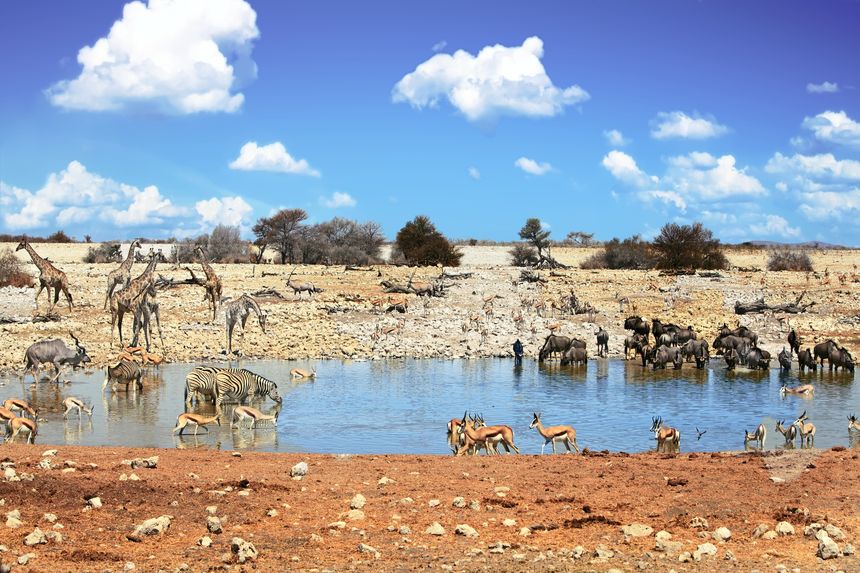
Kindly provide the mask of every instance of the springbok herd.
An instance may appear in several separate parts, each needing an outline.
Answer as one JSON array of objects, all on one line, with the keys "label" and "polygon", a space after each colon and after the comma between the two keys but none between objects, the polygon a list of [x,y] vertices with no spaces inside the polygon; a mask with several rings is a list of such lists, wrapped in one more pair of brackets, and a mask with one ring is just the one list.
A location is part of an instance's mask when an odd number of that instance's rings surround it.
[{"label": "springbok herd", "polygon": [[[771,354],[758,346],[758,336],[744,325],[731,330],[725,323],[710,346],[694,329],[631,316],[624,321],[624,328],[633,332],[623,340],[625,358],[640,356],[643,368],[664,369],[668,363],[680,370],[685,362],[692,362],[702,370],[710,360],[710,349],[722,356],[728,370],[743,367],[755,370],[769,370]],[[131,280],[131,271],[140,243],[134,240],[121,266],[109,274],[104,307],[110,308],[112,329],[117,326],[121,346],[125,349],[118,364],[107,367],[103,390],[112,382],[111,389],[142,390],[141,370],[134,357],[159,365],[161,358],[148,353],[153,316],[160,334],[160,317],[154,282],[155,266],[164,259],[160,252],[151,252],[144,273]],[[192,427],[195,433],[211,424],[221,425],[223,402],[238,402],[230,417],[231,426],[254,428],[275,428],[281,402],[276,383],[245,369],[202,366],[194,368],[186,377],[185,409],[205,398],[215,402],[215,416],[206,416],[183,410],[172,432],[181,434]],[[473,454],[483,450],[488,454],[498,454],[498,445],[519,454],[510,425],[487,425],[481,415],[465,415],[447,422],[449,444],[456,455]],[[830,370],[854,373],[854,360],[849,351],[833,339],[805,349],[795,330],[791,330],[785,346],[777,357],[781,370],[790,372],[795,355],[800,371],[818,369],[827,359]],[[71,332],[76,347],[73,351],[60,339],[39,341],[25,351],[26,368],[37,383],[40,365],[52,364],[56,372],[52,380],[57,382],[63,365],[77,366],[91,362],[85,348]],[[66,275],[40,256],[24,238],[16,250],[25,249],[40,272],[36,301],[46,289],[51,311],[63,293],[71,310],[73,303]],[[8,442],[24,431],[30,444],[38,434],[37,411],[22,399],[8,399],[0,409],[0,418],[6,425]],[[586,341],[553,334],[547,336],[537,358],[541,363],[558,353],[561,364],[584,365],[588,359]],[[256,313],[261,330],[266,330],[266,314],[251,296],[244,294],[225,304],[227,353],[232,353],[232,332],[238,324],[244,329],[249,313]],[[575,428],[566,425],[544,426],[537,412],[529,427],[537,430],[545,440],[540,453],[550,443],[555,454],[557,443],[579,453]],[[774,428],[784,436],[786,444],[813,445],[816,429],[803,412],[789,427],[779,420]],[[221,281],[209,264],[202,248],[195,250],[206,277],[198,280],[214,318],[222,295]],[[679,450],[681,432],[654,417],[650,431],[654,433],[658,450]],[[92,409],[75,396],[64,399],[64,419],[71,413],[92,415]],[[250,399],[270,397],[277,405],[272,416],[244,404]],[[744,445],[756,443],[763,448],[768,429],[762,423],[752,432],[744,431]],[[122,325],[125,313],[134,317],[132,347],[124,347]],[[595,333],[599,357],[607,357],[609,334],[601,328]],[[793,387],[783,384],[780,393],[813,395],[815,389],[810,383]],[[286,285],[296,292],[320,292],[311,284],[293,284],[288,277]],[[316,371],[291,370],[292,379],[315,379]],[[854,415],[849,416],[849,432],[860,432],[860,423]],[[141,331],[146,339],[145,349],[136,345]]]}]

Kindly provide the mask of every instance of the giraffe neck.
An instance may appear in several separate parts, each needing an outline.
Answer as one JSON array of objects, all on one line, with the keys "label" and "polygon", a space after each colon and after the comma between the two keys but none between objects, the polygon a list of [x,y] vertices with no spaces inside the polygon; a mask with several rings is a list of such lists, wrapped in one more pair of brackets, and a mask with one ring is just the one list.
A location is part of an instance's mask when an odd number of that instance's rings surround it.
[{"label": "giraffe neck", "polygon": [[43,258],[36,253],[36,252],[28,242],[25,243],[25,248],[31,257],[33,262],[43,273],[51,268],[51,265]]},{"label": "giraffe neck", "polygon": [[130,270],[134,262],[134,255],[135,251],[134,244],[132,244],[129,249],[127,256],[121,265],[121,268],[126,271]]},{"label": "giraffe neck", "polygon": [[143,273],[132,281],[127,289],[129,298],[131,300],[136,298],[146,289],[147,289],[150,283],[151,277],[155,269],[158,259],[154,257],[149,263]]}]

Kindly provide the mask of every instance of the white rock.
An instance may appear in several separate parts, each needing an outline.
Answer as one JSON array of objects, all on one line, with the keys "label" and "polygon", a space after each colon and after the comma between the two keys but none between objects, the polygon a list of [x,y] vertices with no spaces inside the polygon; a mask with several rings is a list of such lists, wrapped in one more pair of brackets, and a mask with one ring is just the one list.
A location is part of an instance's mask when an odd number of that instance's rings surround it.
[{"label": "white rock", "polygon": [[775,531],[776,533],[783,536],[793,535],[795,534],[795,530],[794,526],[790,523],[785,521],[782,521],[776,524]]},{"label": "white rock", "polygon": [[169,515],[163,515],[156,518],[152,518],[145,521],[138,525],[135,530],[135,535],[150,535],[161,534],[169,528],[173,517]]},{"label": "white rock", "polygon": [[730,539],[732,535],[731,531],[725,527],[720,527],[715,530],[713,534],[713,538],[718,541],[725,541]]},{"label": "white rock", "polygon": [[37,527],[30,534],[25,537],[24,542],[25,545],[30,546],[47,543],[47,539],[44,533]]},{"label": "white rock", "polygon": [[455,534],[460,535],[467,537],[478,537],[479,535],[477,531],[469,525],[465,524],[458,524],[455,529]]},{"label": "white rock", "polygon": [[308,464],[304,461],[296,464],[291,468],[290,473],[290,477],[302,477],[308,474]]},{"label": "white rock", "polygon": [[633,523],[633,524],[622,526],[621,531],[625,536],[637,538],[650,536],[653,532],[653,528],[645,524]]},{"label": "white rock", "polygon": [[362,509],[366,504],[366,498],[361,493],[357,493],[352,499],[350,503],[350,509]]},{"label": "white rock", "polygon": [[441,536],[445,534],[444,528],[438,522],[434,522],[426,528],[425,533],[431,535],[437,536]]},{"label": "white rock", "polygon": [[516,520],[508,518],[508,519],[503,520],[502,524],[506,527],[512,527],[516,525]]}]

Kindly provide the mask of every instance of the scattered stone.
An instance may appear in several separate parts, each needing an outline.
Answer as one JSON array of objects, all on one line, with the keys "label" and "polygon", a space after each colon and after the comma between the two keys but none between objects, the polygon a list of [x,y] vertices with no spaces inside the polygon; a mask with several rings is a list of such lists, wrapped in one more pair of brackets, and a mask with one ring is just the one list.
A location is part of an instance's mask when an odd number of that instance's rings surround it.
[{"label": "scattered stone", "polygon": [[216,534],[220,534],[223,530],[221,520],[217,517],[211,515],[207,517],[207,530],[211,533]]},{"label": "scattered stone", "polygon": [[826,530],[821,529],[816,535],[816,539],[819,541],[817,552],[817,556],[824,560],[836,558],[840,556],[840,551],[838,546],[834,540],[829,535]]},{"label": "scattered stone", "polygon": [[268,510],[266,515],[271,518],[276,517],[280,514],[279,513],[278,510],[273,508]]},{"label": "scattered stone", "polygon": [[571,552],[571,557],[576,560],[580,559],[586,554],[586,549],[582,546],[578,544]]},{"label": "scattered stone", "polygon": [[772,530],[770,530],[762,534],[761,538],[764,540],[772,540],[777,538],[778,536],[777,532]]},{"label": "scattered stone", "polygon": [[361,553],[366,553],[374,555],[375,558],[379,558],[380,555],[378,550],[371,546],[361,542],[358,546],[358,551]]},{"label": "scattered stone", "polygon": [[362,510],[356,509],[351,509],[346,515],[347,520],[352,521],[360,521],[365,519],[365,514]]},{"label": "scattered stone", "polygon": [[725,527],[720,527],[715,530],[713,534],[713,538],[718,541],[726,541],[730,539],[732,535],[731,531]]},{"label": "scattered stone", "polygon": [[20,565],[27,565],[30,559],[32,559],[36,557],[36,553],[25,553],[27,554],[23,554],[18,557],[17,562]]},{"label": "scattered stone", "polygon": [[598,559],[607,559],[605,560],[611,559],[615,555],[614,551],[608,549],[601,545],[595,549],[593,556]]},{"label": "scattered stone", "polygon": [[205,511],[210,515],[215,515],[217,512],[217,506],[213,505],[212,505],[205,507]]},{"label": "scattered stone", "polygon": [[469,504],[469,509],[476,511],[480,511],[480,502],[477,500],[472,500]]},{"label": "scattered stone", "polygon": [[47,544],[47,539],[45,535],[40,528],[36,527],[30,534],[25,537],[24,542],[25,546],[32,546],[40,544]]},{"label": "scattered stone", "polygon": [[258,556],[258,552],[253,544],[238,537],[234,537],[231,542],[231,551],[236,554],[239,563],[244,563],[249,560],[256,560]]},{"label": "scattered stone", "polygon": [[43,459],[38,462],[37,467],[40,469],[48,470],[52,469],[52,465],[50,460],[48,459]]},{"label": "scattered stone", "polygon": [[313,543],[321,543],[323,538],[319,535],[315,533],[312,533],[310,537],[310,542]]},{"label": "scattered stone", "polygon": [[16,509],[6,513],[6,528],[17,528],[22,527],[23,523],[20,518],[20,511]]},{"label": "scattered stone", "polygon": [[460,535],[471,538],[479,536],[478,532],[472,527],[466,524],[458,524],[455,529],[455,534]]},{"label": "scattered stone", "polygon": [[529,536],[532,534],[532,530],[528,527],[521,527],[519,531],[519,535],[525,537]]},{"label": "scattered stone", "polygon": [[414,503],[414,502],[413,498],[409,497],[405,497],[399,500],[400,503],[405,505]]},{"label": "scattered stone", "polygon": [[398,531],[400,535],[409,535],[413,532],[412,531],[410,527],[404,525],[400,527]]},{"label": "scattered stone", "polygon": [[777,484],[781,484],[785,482],[785,479],[780,477],[774,476],[772,476],[769,478],[773,483]]},{"label": "scattered stone", "polygon": [[702,558],[706,556],[713,556],[717,554],[717,550],[716,546],[709,542],[698,545],[697,550],[693,554],[693,559],[696,561],[701,561]]},{"label": "scattered stone", "polygon": [[201,547],[207,548],[211,546],[213,542],[211,538],[207,536],[202,536],[198,541],[198,545],[203,546]]},{"label": "scattered stone", "polygon": [[327,528],[330,529],[344,529],[346,526],[346,522],[342,521],[338,521],[328,524]]},{"label": "scattered stone", "polygon": [[775,532],[780,535],[784,536],[793,535],[795,534],[795,530],[794,526],[790,523],[785,521],[781,521],[777,523],[775,528]]},{"label": "scattered stone", "polygon": [[760,523],[760,524],[756,526],[752,533],[752,538],[759,538],[763,536],[770,529],[769,525],[764,523]]},{"label": "scattered stone", "polygon": [[94,509],[98,509],[102,507],[102,502],[100,498],[101,497],[91,497],[86,500],[88,506]]},{"label": "scattered stone", "polygon": [[157,466],[159,460],[159,456],[153,456],[148,458],[136,458],[130,461],[129,465],[130,465],[132,469],[143,468],[155,469]]},{"label": "scattered stone", "polygon": [[441,503],[441,501],[437,499],[432,499],[428,501],[428,506],[432,508],[435,507],[439,506]]},{"label": "scattered stone", "polygon": [[696,529],[708,529],[709,525],[707,519],[697,516],[692,519],[690,523],[690,527]]},{"label": "scattered stone", "polygon": [[148,519],[137,526],[134,531],[134,535],[139,536],[161,534],[165,532],[170,526],[173,516],[167,515],[163,515],[156,518]]},{"label": "scattered stone", "polygon": [[136,569],[136,565],[132,562],[126,562],[124,565],[123,570],[126,571],[132,571]]},{"label": "scattered stone", "polygon": [[729,561],[736,561],[735,555],[734,555],[732,551],[728,550],[726,550],[724,556],[724,560]]},{"label": "scattered stone", "polygon": [[845,539],[845,535],[841,529],[831,524],[826,524],[824,529],[827,533],[832,539],[840,541]]},{"label": "scattered stone", "polygon": [[691,553],[689,552],[684,552],[680,554],[679,553],[678,560],[679,562],[684,563],[688,563],[693,561],[693,557]]},{"label": "scattered stone", "polygon": [[804,536],[809,537],[814,537],[817,533],[820,530],[824,527],[821,523],[814,522],[804,527]]},{"label": "scattered stone", "polygon": [[57,455],[58,451],[58,450],[54,449],[50,449],[45,451],[41,454],[42,456],[43,457],[53,457]]},{"label": "scattered stone", "polygon": [[466,502],[464,498],[459,496],[454,498],[452,502],[452,506],[456,508],[464,508],[467,506]]},{"label": "scattered stone", "polygon": [[637,538],[650,536],[653,532],[653,528],[645,524],[633,523],[633,524],[622,526],[621,531],[625,536],[630,537]]},{"label": "scattered stone", "polygon": [[437,522],[433,522],[425,531],[428,535],[441,536],[445,534],[444,528]]},{"label": "scattered stone", "polygon": [[355,510],[361,509],[365,506],[366,502],[366,498],[361,493],[357,493],[352,499],[350,503],[350,508]]},{"label": "scattered stone", "polygon": [[43,515],[43,519],[48,522],[52,524],[56,522],[58,518],[55,514],[51,513],[46,513]]},{"label": "scattered stone", "polygon": [[516,525],[516,520],[508,518],[508,519],[503,520],[502,524],[506,527],[512,527]]},{"label": "scattered stone", "polygon": [[307,475],[308,471],[308,464],[305,462],[299,462],[292,467],[290,471],[290,476],[294,478],[299,477],[303,477]]},{"label": "scattered stone", "polygon": [[852,544],[848,543],[846,544],[845,544],[842,550],[842,554],[846,556],[854,555],[856,551],[855,547]]},{"label": "scattered stone", "polygon": [[45,537],[50,541],[57,543],[62,543],[64,538],[63,538],[62,534],[57,531],[51,530],[45,533]]},{"label": "scattered stone", "polygon": [[385,476],[384,476],[377,481],[378,485],[383,486],[393,483],[394,483],[394,480]]}]

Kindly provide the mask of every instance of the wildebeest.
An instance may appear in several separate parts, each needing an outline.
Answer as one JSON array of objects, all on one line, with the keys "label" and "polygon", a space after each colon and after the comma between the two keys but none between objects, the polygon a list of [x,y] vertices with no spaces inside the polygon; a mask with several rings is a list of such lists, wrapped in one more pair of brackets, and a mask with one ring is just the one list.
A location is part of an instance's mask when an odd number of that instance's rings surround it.
[{"label": "wildebeest", "polygon": [[585,349],[587,345],[584,341],[577,339],[572,339],[568,337],[551,334],[545,340],[545,342],[539,352],[539,363],[545,360],[553,354],[557,352],[562,354],[571,348],[578,348]]},{"label": "wildebeest", "polygon": [[729,348],[724,354],[724,359],[727,365],[727,370],[734,370],[739,361],[739,357],[737,351],[733,348]]},{"label": "wildebeest", "polygon": [[758,341],[758,335],[747,327],[745,326],[739,326],[734,329],[729,329],[727,325],[724,323],[719,332],[719,336],[723,337],[731,335],[750,339],[752,346],[756,346]]},{"label": "wildebeest", "polygon": [[844,348],[839,348],[830,351],[829,360],[828,358],[830,370],[833,370],[835,366],[837,372],[840,367],[852,373],[854,372],[854,361],[848,350]]},{"label": "wildebeest", "polygon": [[561,364],[564,365],[571,364],[575,366],[578,365],[585,365],[587,362],[587,351],[583,348],[571,347],[561,356]]},{"label": "wildebeest", "polygon": [[769,352],[765,350],[757,348],[751,348],[745,357],[746,364],[749,368],[753,369],[768,370],[770,365],[771,356]]},{"label": "wildebeest", "polygon": [[665,369],[667,363],[672,362],[674,369],[681,369],[683,361],[680,350],[679,348],[675,347],[659,346],[654,355],[652,368],[655,370],[658,369]]},{"label": "wildebeest", "polygon": [[815,359],[819,360],[822,367],[825,359],[829,360],[831,351],[839,348],[835,341],[830,339],[825,342],[817,344],[814,347],[813,352]]},{"label": "wildebeest", "polygon": [[650,326],[639,316],[631,316],[626,319],[624,323],[624,328],[627,330],[633,330],[637,334],[641,334],[647,338],[651,331]]},{"label": "wildebeest", "polygon": [[781,352],[778,355],[778,360],[780,365],[780,369],[787,372],[791,370],[791,364],[792,360],[791,355],[791,351],[786,351],[786,347],[783,347]]},{"label": "wildebeest", "polygon": [[38,382],[37,372],[41,364],[52,363],[57,373],[51,381],[58,381],[62,365],[71,365],[74,369],[82,363],[89,363],[91,360],[86,351],[74,334],[70,332],[70,335],[74,341],[76,346],[75,350],[70,349],[62,339],[50,339],[37,342],[28,347],[25,353],[26,364],[24,368],[32,371],[34,383]]},{"label": "wildebeest", "polygon": [[701,340],[688,340],[684,345],[680,347],[682,356],[685,360],[690,357],[694,358],[697,369],[704,369],[705,363],[709,361],[709,346],[706,340]]},{"label": "wildebeest", "polygon": [[805,368],[810,368],[814,373],[817,369],[817,363],[814,358],[812,353],[809,348],[798,352],[799,371],[803,372]]},{"label": "wildebeest", "polygon": [[608,348],[609,334],[601,326],[598,331],[595,333],[597,342],[597,346],[598,356],[603,357],[608,356]]},{"label": "wildebeest", "polygon": [[652,320],[652,331],[656,342],[660,340],[659,339],[662,335],[667,333],[672,334],[677,332],[681,328],[676,325],[671,323],[663,324],[660,320],[656,318]]},{"label": "wildebeest", "polygon": [[697,336],[694,330],[690,325],[686,328],[678,329],[675,333],[675,343],[678,345],[682,345],[691,340],[696,340]]},{"label": "wildebeest", "polygon": [[719,336],[713,341],[712,346],[717,352],[717,354],[721,354],[729,349],[739,350],[745,343],[749,346],[753,346],[751,339],[734,335]]},{"label": "wildebeest", "polygon": [[625,355],[625,359],[629,359],[629,351],[634,349],[634,358],[636,353],[640,353],[642,345],[646,342],[645,338],[642,335],[634,334],[629,336],[625,337],[624,344]]},{"label": "wildebeest", "polygon": [[793,328],[788,335],[787,339],[791,353],[800,354],[801,340]]},{"label": "wildebeest", "polygon": [[656,349],[649,344],[643,344],[638,347],[638,351],[640,352],[642,361],[642,366],[646,367],[649,362],[653,364],[654,360],[654,354]]},{"label": "wildebeest", "polygon": [[660,337],[655,336],[655,342],[658,347],[663,346],[676,346],[676,337],[675,333],[669,332],[665,332],[659,336]]}]

